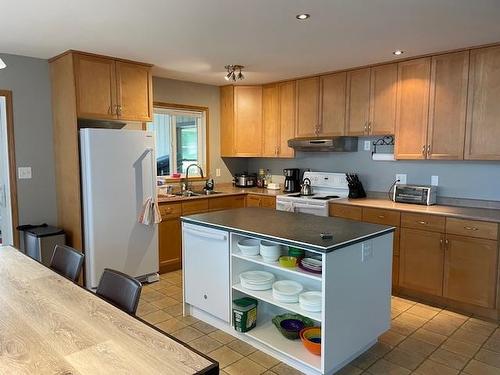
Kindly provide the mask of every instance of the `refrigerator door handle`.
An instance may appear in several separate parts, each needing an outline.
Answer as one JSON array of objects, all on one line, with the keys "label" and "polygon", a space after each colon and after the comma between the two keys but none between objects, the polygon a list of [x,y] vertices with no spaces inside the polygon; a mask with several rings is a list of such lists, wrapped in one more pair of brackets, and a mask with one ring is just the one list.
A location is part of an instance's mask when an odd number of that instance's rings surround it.
[{"label": "refrigerator door handle", "polygon": [[148,148],[147,147],[146,152],[150,154],[151,164],[152,187],[152,196],[151,194],[152,203],[156,203],[156,184],[157,186],[156,177],[156,172],[155,174],[156,166],[156,161],[154,155],[154,149],[152,148]]}]

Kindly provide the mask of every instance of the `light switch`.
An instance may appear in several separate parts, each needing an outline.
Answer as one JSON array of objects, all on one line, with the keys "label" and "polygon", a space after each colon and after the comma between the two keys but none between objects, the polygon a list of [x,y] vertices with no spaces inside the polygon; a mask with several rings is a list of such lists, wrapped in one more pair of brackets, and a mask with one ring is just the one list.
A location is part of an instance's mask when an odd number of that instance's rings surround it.
[{"label": "light switch", "polygon": [[405,174],[396,174],[396,180],[399,180],[398,184],[404,184],[402,185],[406,184],[407,179],[407,175]]},{"label": "light switch", "polygon": [[18,170],[18,178],[21,179],[31,179],[32,177],[32,172],[31,167],[19,167]]},{"label": "light switch", "polygon": [[431,185],[434,186],[438,186],[439,182],[439,177],[437,176],[431,176]]},{"label": "light switch", "polygon": [[216,168],[216,177],[220,177],[221,175],[221,169],[220,168]]},{"label": "light switch", "polygon": [[371,142],[369,141],[364,141],[364,150],[366,151],[370,151],[371,149]]}]

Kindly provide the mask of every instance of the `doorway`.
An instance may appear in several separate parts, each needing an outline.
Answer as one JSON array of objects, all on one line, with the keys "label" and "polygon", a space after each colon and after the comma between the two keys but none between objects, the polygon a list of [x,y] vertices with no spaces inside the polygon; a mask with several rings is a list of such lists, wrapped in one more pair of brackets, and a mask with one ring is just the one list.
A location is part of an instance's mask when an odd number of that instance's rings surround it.
[{"label": "doorway", "polygon": [[14,145],[13,116],[12,91],[0,90],[0,243],[3,245],[10,245],[19,248],[19,233],[16,229],[18,225],[18,217],[17,194],[15,154]]}]

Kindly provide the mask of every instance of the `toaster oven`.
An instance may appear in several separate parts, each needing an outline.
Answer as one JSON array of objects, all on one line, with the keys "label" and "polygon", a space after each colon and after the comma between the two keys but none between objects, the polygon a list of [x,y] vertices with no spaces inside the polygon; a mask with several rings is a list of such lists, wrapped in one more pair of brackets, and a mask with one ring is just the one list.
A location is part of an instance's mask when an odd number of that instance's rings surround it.
[{"label": "toaster oven", "polygon": [[436,204],[437,191],[437,187],[433,186],[407,185],[402,184],[400,185],[396,185],[394,190],[393,197],[393,201],[403,203],[408,203],[424,205],[431,205]]}]

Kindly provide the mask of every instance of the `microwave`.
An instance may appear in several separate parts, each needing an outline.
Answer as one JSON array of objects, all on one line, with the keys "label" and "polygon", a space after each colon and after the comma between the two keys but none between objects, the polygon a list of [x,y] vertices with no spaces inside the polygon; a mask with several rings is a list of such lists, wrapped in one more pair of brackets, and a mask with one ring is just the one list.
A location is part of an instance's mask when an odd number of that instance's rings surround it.
[{"label": "microwave", "polygon": [[411,185],[397,184],[394,189],[393,198],[393,202],[408,203],[424,205],[431,205],[436,204],[437,190],[437,186],[429,186]]}]

